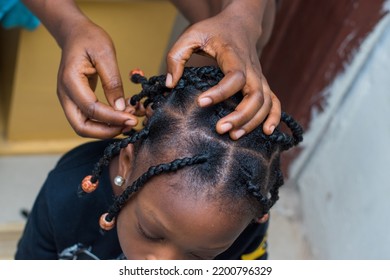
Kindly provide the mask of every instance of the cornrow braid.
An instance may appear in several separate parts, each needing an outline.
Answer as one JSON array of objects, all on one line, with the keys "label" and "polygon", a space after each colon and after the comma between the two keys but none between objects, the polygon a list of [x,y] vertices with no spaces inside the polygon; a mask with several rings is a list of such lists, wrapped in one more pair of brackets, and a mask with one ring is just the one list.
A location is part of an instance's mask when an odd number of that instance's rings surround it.
[{"label": "cornrow braid", "polygon": [[[248,192],[259,202],[262,207],[262,215],[266,214],[279,198],[279,187],[283,185],[283,175],[280,169],[277,169],[274,171],[275,175],[275,182],[271,184],[270,189],[263,194],[264,190],[263,191],[258,183],[259,179],[259,174],[254,174],[247,168],[243,165],[240,169],[243,175],[246,182],[245,186]],[[257,173],[257,170],[253,172]]]},{"label": "cornrow braid", "polygon": [[152,166],[129,186],[116,198],[113,204],[109,209],[107,213],[103,214],[100,220],[100,224],[101,228],[107,230],[111,229],[114,224],[113,222],[116,217],[131,195],[135,193],[151,178],[162,173],[174,172],[184,167],[202,163],[207,160],[207,155],[198,155],[193,157],[187,157],[179,159],[174,160],[168,163],[165,163],[154,166]]},{"label": "cornrow braid", "polygon": [[250,181],[248,181],[247,184],[247,188],[250,193],[260,202],[263,207],[263,214],[267,213],[268,211],[271,207],[273,203],[271,199],[264,196],[260,191],[260,190],[257,185]]},{"label": "cornrow braid", "polygon": [[[273,176],[269,176],[274,179],[272,183],[270,178],[268,179],[269,187],[254,182],[262,181],[258,179],[257,171],[254,171],[251,175],[246,174],[247,178],[246,177],[247,182],[246,186],[249,193],[258,200],[262,208],[262,213],[263,215],[269,212],[269,211],[279,198],[279,189],[284,183],[284,178],[279,166],[279,154],[269,163],[270,166],[275,165],[278,167],[273,170]],[[264,146],[269,148],[272,152],[270,157],[271,159],[273,155],[281,153],[274,148],[276,147],[280,147],[281,151],[285,151],[299,144],[303,139],[303,129],[291,116],[284,112],[282,112],[281,121],[286,124],[291,131],[292,135],[284,133],[277,129],[270,135],[261,134],[262,139],[265,141]]]}]

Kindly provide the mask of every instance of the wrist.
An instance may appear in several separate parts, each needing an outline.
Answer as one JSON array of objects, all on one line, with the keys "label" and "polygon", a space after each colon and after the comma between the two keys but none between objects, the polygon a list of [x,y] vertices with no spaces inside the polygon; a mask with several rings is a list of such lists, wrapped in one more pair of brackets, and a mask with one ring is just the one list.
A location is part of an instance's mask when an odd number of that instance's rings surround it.
[{"label": "wrist", "polygon": [[83,14],[80,12],[78,13],[68,14],[63,17],[58,19],[56,23],[52,26],[50,32],[53,36],[57,42],[61,49],[63,48],[69,38],[71,38],[80,30],[87,30],[83,26],[91,21]]},{"label": "wrist", "polygon": [[222,4],[222,13],[230,17],[232,21],[239,23],[244,26],[244,30],[248,30],[253,37],[257,40],[262,36],[262,28],[264,17],[266,10],[268,2],[274,0],[224,0]]},{"label": "wrist", "polygon": [[67,37],[71,34],[75,26],[78,26],[82,22],[88,21],[88,19],[81,11],[73,0],[63,0],[59,5],[57,1],[45,0],[22,0],[25,5],[39,18],[42,23],[53,37],[61,48],[65,42]]},{"label": "wrist", "polygon": [[235,13],[251,20],[254,24],[261,25],[267,7],[267,3],[274,0],[222,0],[221,11],[230,10]]}]

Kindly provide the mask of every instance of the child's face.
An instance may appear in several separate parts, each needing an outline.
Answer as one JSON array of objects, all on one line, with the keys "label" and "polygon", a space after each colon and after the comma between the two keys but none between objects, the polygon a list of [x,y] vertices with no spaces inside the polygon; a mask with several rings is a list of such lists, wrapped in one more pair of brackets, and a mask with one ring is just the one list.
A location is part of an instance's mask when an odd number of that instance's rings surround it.
[{"label": "child's face", "polygon": [[201,194],[196,197],[193,193],[186,191],[180,191],[183,183],[178,175],[170,175],[164,174],[153,178],[145,184],[143,188],[127,202],[126,206],[121,211],[118,217],[117,227],[119,239],[123,252],[128,259],[212,259],[230,247],[235,240],[250,222],[253,217],[238,216],[221,210],[220,204],[214,203]]}]

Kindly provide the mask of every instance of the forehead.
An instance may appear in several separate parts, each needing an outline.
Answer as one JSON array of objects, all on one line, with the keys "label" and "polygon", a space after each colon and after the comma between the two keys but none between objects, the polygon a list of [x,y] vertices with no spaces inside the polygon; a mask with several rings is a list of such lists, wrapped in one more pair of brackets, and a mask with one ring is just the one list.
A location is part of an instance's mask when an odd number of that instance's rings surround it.
[{"label": "forehead", "polygon": [[164,174],[151,179],[138,194],[136,203],[144,215],[153,216],[163,226],[165,231],[179,242],[188,243],[192,243],[194,246],[199,245],[215,247],[228,243],[232,243],[245,228],[252,218],[248,216],[242,217],[225,209],[231,209],[231,207],[223,207],[223,201],[214,201],[213,198],[207,197],[207,192],[197,192],[189,191],[185,185],[185,181],[180,180],[180,176],[170,175],[168,176]]}]

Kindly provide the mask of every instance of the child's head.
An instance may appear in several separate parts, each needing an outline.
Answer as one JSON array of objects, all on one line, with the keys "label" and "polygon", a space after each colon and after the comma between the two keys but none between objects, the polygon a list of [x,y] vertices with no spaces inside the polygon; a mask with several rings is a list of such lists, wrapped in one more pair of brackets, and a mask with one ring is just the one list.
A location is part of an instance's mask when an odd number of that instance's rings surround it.
[{"label": "child's head", "polygon": [[278,189],[283,183],[283,176],[279,164],[280,153],[299,143],[302,139],[302,129],[291,117],[283,113],[282,120],[290,129],[293,136],[283,133],[277,128],[271,136],[266,136],[260,126],[247,135],[236,141],[231,140],[228,134],[220,135],[215,131],[216,122],[234,110],[242,98],[241,92],[225,101],[207,108],[197,106],[196,97],[219,82],[224,76],[219,69],[212,67],[186,68],[182,77],[176,88],[172,90],[165,88],[165,76],[156,76],[148,80],[137,74],[132,77],[133,81],[142,83],[143,91],[132,99],[133,104],[145,98],[144,106],[152,105],[153,113],[148,119],[143,130],[133,133],[128,137],[109,146],[102,160],[97,164],[91,179],[92,184],[96,182],[103,166],[108,164],[109,160],[119,154],[114,170],[126,179],[122,194],[118,196],[106,215],[102,216],[102,227],[106,229],[116,220],[119,239],[125,256],[132,259],[156,258],[163,259],[174,259],[213,258],[227,249],[251,222],[266,220],[267,214],[278,198]]}]

